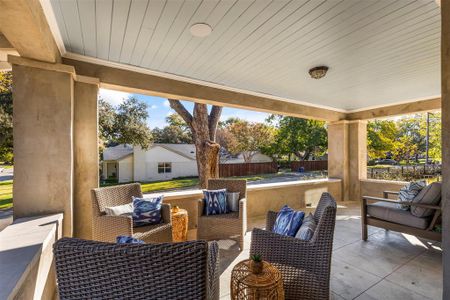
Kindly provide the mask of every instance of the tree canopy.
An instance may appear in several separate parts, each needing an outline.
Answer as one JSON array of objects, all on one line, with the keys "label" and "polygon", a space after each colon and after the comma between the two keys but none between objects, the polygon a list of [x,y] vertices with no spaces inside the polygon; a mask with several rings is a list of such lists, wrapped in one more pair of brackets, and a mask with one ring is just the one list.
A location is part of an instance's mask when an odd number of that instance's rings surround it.
[{"label": "tree canopy", "polygon": [[12,72],[0,72],[0,161],[11,163],[13,159],[13,109],[12,86]]},{"label": "tree canopy", "polygon": [[189,127],[186,123],[178,114],[174,113],[166,117],[166,122],[169,124],[163,128],[154,128],[152,131],[153,138],[155,143],[161,143],[184,144],[192,144],[193,140],[192,133]]}]

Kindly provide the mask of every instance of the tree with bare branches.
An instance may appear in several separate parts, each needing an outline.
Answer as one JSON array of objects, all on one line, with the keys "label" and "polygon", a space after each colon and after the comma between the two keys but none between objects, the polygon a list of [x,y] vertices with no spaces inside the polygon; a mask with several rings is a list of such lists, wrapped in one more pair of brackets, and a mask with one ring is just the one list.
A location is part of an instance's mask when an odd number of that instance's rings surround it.
[{"label": "tree with bare branches", "polygon": [[208,115],[208,109],[206,104],[195,103],[192,115],[179,100],[173,99],[168,99],[171,108],[177,112],[183,119],[192,131],[193,138],[196,149],[196,157],[201,189],[202,188],[207,188],[207,179],[219,177],[219,157],[220,145],[215,142],[216,138],[216,132],[222,109],[220,106],[212,106],[210,113]]}]

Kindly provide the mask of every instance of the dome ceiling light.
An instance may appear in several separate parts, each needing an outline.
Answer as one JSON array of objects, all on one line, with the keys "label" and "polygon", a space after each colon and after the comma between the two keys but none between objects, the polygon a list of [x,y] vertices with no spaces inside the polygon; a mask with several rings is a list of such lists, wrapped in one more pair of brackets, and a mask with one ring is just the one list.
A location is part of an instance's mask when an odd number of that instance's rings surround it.
[{"label": "dome ceiling light", "polygon": [[310,76],[315,79],[319,79],[323,78],[326,74],[329,68],[326,66],[320,66],[312,68],[309,71]]},{"label": "dome ceiling light", "polygon": [[207,36],[211,34],[212,30],[212,28],[209,24],[203,23],[195,23],[197,24],[193,24],[190,28],[190,33],[195,37],[200,37],[202,38]]}]

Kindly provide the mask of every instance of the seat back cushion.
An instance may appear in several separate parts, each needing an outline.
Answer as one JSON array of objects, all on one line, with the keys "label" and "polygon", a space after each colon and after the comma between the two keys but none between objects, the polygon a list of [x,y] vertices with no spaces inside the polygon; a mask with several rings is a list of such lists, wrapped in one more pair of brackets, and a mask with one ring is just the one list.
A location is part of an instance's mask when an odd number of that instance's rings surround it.
[{"label": "seat back cushion", "polygon": [[[426,181],[418,181],[416,182],[411,182],[409,183],[405,186],[401,188],[399,192],[398,199],[403,202],[412,202],[413,200],[420,192],[426,185]],[[400,204],[399,208],[401,208],[405,210],[409,210],[410,206],[408,205],[404,205]]]},{"label": "seat back cushion", "polygon": [[300,227],[295,236],[295,238],[300,238],[298,239],[309,241],[313,236],[316,229],[317,225],[314,219],[314,217],[311,213],[306,217],[305,217]]},{"label": "seat back cushion", "polygon": [[228,208],[227,199],[227,190],[225,189],[221,189],[219,190],[207,190],[203,191],[205,202],[205,213],[206,215],[210,215],[225,214],[229,212]]},{"label": "seat back cushion", "polygon": [[[421,192],[413,199],[412,203],[417,203],[431,205],[438,205],[441,200],[441,182],[435,182],[422,189]],[[415,216],[420,218],[432,216],[436,210],[423,208],[414,206],[411,206],[411,213]]]},{"label": "seat back cushion", "polygon": [[286,205],[278,212],[276,220],[272,229],[273,232],[283,235],[290,236],[294,237],[302,224],[304,216],[304,211],[296,211]]},{"label": "seat back cushion", "polygon": [[162,208],[163,195],[157,197],[151,198],[141,198],[133,197],[133,205],[134,209],[133,212],[133,216],[134,226],[140,226],[153,225],[158,224],[162,222],[161,208]]}]

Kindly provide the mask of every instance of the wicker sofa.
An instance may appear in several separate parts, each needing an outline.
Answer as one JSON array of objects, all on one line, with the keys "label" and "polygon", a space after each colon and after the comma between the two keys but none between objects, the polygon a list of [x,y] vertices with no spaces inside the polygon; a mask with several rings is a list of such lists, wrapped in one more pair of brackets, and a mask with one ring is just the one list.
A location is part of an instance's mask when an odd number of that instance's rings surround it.
[{"label": "wicker sofa", "polygon": [[301,240],[297,238],[285,236],[271,232],[276,219],[277,213],[269,210],[266,221],[266,230],[255,228],[252,232],[252,237],[250,250],[250,254],[260,254],[263,259],[275,265],[282,273],[286,299],[329,299],[330,295],[330,275],[331,259],[334,231],[336,216],[336,203],[332,196],[328,193],[323,193],[314,214],[317,227],[311,240],[307,241]]},{"label": "wicker sofa", "polygon": [[208,189],[212,190],[221,189],[227,189],[228,192],[239,192],[239,212],[235,212],[226,214],[207,216],[203,214],[204,210],[204,202],[202,199],[198,201],[198,226],[197,235],[198,239],[210,240],[231,238],[236,240],[239,244],[241,251],[244,249],[244,239],[247,228],[247,204],[246,200],[247,192],[246,187],[247,185],[246,180],[222,179],[210,179],[208,182]]},{"label": "wicker sofa", "polygon": [[[396,199],[389,199],[390,196],[398,197],[399,192],[387,191],[383,191],[383,198],[366,196],[363,196],[361,204],[362,228],[362,240],[368,240],[368,225],[404,233],[436,241],[441,241],[442,237],[442,233],[433,231],[441,215],[441,183],[435,182],[422,190],[412,202],[401,202]],[[412,209],[428,210],[426,216],[421,217],[411,213]],[[412,208],[408,210],[399,208],[399,204]],[[421,204],[417,202],[419,197]]]},{"label": "wicker sofa", "polygon": [[214,242],[196,241],[179,243],[145,244],[115,244],[69,238],[63,238],[55,243],[54,249],[58,288],[60,299],[219,299],[219,270],[218,245]]},{"label": "wicker sofa", "polygon": [[149,243],[152,242],[172,242],[172,230],[170,204],[163,203],[161,211],[163,223],[155,225],[133,227],[133,221],[131,217],[123,216],[108,216],[104,213],[106,207],[116,206],[126,204],[132,202],[132,196],[137,197],[143,197],[140,184],[138,183],[127,184],[109,187],[97,188],[92,190],[93,239],[98,241],[111,242],[115,242],[117,236],[122,235],[131,236]]}]

